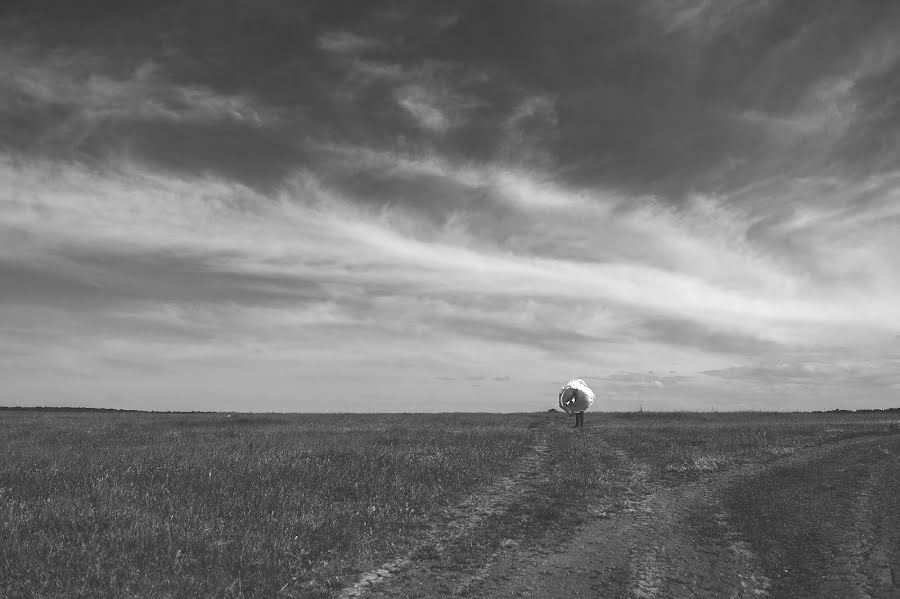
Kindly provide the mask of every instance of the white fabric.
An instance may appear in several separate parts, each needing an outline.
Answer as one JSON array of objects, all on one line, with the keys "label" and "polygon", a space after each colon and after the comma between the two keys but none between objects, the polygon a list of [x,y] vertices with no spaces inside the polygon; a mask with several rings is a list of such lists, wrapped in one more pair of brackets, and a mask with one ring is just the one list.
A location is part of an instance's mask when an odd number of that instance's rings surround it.
[{"label": "white fabric", "polygon": [[583,412],[591,407],[595,398],[594,392],[580,379],[572,379],[562,387],[559,397],[559,407],[570,414],[579,412]]}]

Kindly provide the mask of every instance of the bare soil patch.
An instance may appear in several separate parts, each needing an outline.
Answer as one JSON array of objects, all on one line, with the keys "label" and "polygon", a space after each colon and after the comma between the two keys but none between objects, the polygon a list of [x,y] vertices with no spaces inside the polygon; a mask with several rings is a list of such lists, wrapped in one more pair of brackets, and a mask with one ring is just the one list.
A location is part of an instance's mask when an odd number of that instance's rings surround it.
[{"label": "bare soil patch", "polygon": [[888,429],[880,434],[839,438],[806,448],[771,452],[770,457],[713,472],[705,471],[681,484],[661,484],[651,479],[652,468],[600,439],[594,438],[595,447],[619,459],[611,476],[618,481],[620,494],[598,501],[590,517],[580,528],[547,533],[540,543],[527,546],[515,543],[483,556],[480,568],[449,573],[437,560],[408,565],[402,575],[377,589],[376,597],[466,596],[471,597],[787,597],[899,597],[900,549],[900,433]]}]

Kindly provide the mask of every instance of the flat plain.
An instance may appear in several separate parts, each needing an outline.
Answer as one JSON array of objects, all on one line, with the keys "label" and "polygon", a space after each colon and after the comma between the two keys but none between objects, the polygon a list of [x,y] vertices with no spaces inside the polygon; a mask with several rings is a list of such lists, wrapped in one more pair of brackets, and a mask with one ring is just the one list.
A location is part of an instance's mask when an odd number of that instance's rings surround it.
[{"label": "flat plain", "polygon": [[587,413],[585,428],[574,430],[564,414],[232,414],[176,414],[127,412],[0,410],[0,597],[558,597],[900,597],[900,413]]}]

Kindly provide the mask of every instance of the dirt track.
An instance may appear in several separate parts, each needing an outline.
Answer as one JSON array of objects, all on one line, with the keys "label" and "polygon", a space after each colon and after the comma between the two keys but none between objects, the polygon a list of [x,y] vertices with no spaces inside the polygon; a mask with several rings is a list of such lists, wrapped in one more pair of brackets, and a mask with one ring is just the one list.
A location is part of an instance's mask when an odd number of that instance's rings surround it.
[{"label": "dirt track", "polygon": [[[380,573],[368,573],[361,583],[345,591],[344,596],[392,597],[455,596],[482,597],[842,597],[900,598],[900,433],[856,438],[806,449],[777,460],[714,473],[699,481],[664,489],[647,480],[646,468],[622,454],[621,477],[629,478],[634,500],[600,513],[568,539],[552,539],[541,549],[521,550],[514,544],[501,548],[478,568],[446,569],[426,555],[408,555]],[[489,510],[502,510],[510,497],[540,476],[541,440],[536,441],[536,454],[525,460],[510,477],[482,495]],[[481,520],[478,512],[465,516],[464,525],[449,528],[457,543]]]}]

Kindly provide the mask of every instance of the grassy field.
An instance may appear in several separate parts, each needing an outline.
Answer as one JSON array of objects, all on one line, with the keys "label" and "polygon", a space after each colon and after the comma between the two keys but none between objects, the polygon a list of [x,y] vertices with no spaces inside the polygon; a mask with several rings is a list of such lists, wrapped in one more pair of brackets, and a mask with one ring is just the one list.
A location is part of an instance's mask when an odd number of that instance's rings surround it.
[{"label": "grassy field", "polygon": [[[462,414],[430,415],[254,415],[57,412],[0,410],[0,597],[104,597],[329,597],[353,582],[363,572],[411,551],[422,551],[422,539],[461,518],[466,502],[488,501],[496,483],[508,479],[516,496],[450,547],[460,559],[487,554],[501,543],[536,543],[640,492],[624,464],[642,463],[644,485],[675,484],[740,464],[771,459],[829,440],[881,432],[897,424],[882,414],[588,414],[584,430],[573,431],[562,414],[508,415]],[[514,489],[516,472],[539,450],[541,473]]]}]

